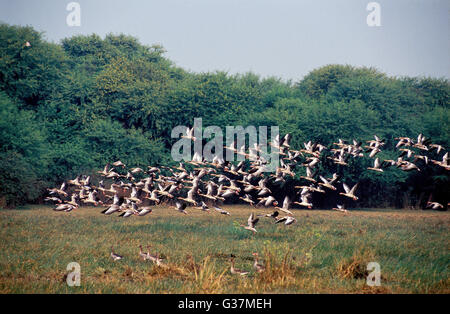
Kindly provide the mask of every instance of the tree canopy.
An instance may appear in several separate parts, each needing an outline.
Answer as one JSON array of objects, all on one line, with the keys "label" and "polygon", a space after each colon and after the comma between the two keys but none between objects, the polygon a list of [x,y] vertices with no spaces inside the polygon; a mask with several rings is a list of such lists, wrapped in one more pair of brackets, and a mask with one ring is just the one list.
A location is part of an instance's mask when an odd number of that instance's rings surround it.
[{"label": "tree canopy", "polygon": [[[450,85],[447,79],[423,77],[390,77],[374,68],[330,64],[314,70],[297,82],[286,82],[275,77],[263,78],[253,73],[233,75],[223,72],[193,73],[178,67],[164,56],[165,50],[160,45],[146,46],[131,36],[110,34],[103,38],[97,35],[68,37],[59,44],[49,43],[33,28],[0,24],[0,205],[12,206],[27,202],[39,202],[48,187],[83,172],[94,173],[106,163],[118,159],[137,166],[171,164],[170,149],[174,141],[170,137],[171,129],[178,125],[192,126],[194,118],[203,117],[203,126],[252,125],[280,126],[280,134],[292,133],[292,146],[301,148],[304,142],[311,140],[329,145],[341,138],[347,140],[369,140],[375,134],[390,141],[399,136],[417,137],[420,132],[448,149],[450,142]],[[442,196],[449,187],[449,175],[444,172],[405,173],[393,170],[380,176],[362,171],[368,166],[364,161],[354,162],[346,175],[351,179],[357,177],[366,182],[362,192],[368,195],[359,206],[402,206],[405,195],[413,202],[421,198],[425,190]],[[395,158],[394,148],[387,146],[384,155]]]}]

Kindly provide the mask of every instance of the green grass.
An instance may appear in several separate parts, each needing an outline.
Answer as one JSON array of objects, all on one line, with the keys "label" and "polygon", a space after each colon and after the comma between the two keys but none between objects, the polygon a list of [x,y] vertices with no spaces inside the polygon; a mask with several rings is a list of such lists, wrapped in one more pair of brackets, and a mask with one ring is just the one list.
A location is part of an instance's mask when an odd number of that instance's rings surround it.
[{"label": "green grass", "polygon": [[[209,214],[190,208],[191,215],[182,215],[172,209],[157,206],[150,216],[125,218],[100,215],[101,208],[85,207],[69,213],[55,212],[45,206],[28,206],[15,210],[0,210],[0,293],[450,293],[449,266],[449,232],[450,213],[430,211],[370,210],[354,210],[348,215],[333,211],[301,210],[294,213],[299,222],[290,226],[274,225],[272,220],[264,219],[257,225],[258,232],[255,236],[237,225],[245,222],[252,208],[244,206],[225,207],[232,213],[228,217],[213,212]],[[166,257],[168,267],[162,268],[138,258],[139,244],[153,246],[153,250]],[[381,265],[381,287],[366,286],[366,264],[373,261]],[[65,268],[72,261],[81,265],[81,287],[69,287],[64,278],[69,272]],[[238,278],[229,272],[231,253],[236,255],[236,267],[252,271],[248,278]],[[252,267],[252,252],[258,252],[266,267],[266,272],[259,274],[254,273]],[[109,257],[111,244],[125,259],[115,262]],[[259,208],[257,212],[270,212]]]}]

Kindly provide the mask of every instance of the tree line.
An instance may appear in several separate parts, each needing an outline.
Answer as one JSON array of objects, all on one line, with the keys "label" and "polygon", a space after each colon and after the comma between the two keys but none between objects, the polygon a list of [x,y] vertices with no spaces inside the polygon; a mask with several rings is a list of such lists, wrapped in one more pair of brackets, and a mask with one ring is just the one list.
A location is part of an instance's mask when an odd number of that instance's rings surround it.
[{"label": "tree line", "polygon": [[[20,204],[41,202],[48,188],[82,173],[94,174],[107,163],[119,160],[137,167],[171,165],[170,149],[175,140],[170,135],[172,128],[178,125],[192,126],[195,117],[202,117],[204,126],[215,125],[224,128],[229,125],[279,126],[281,134],[292,133],[291,147],[300,148],[309,140],[330,146],[339,139],[364,141],[376,134],[388,142],[379,157],[393,160],[398,156],[394,138],[401,136],[417,137],[420,132],[448,149],[450,141],[450,84],[446,78],[414,77],[391,77],[373,68],[344,65],[327,65],[314,70],[297,81],[286,81],[276,77],[263,78],[253,73],[235,74],[220,72],[196,73],[184,70],[165,57],[165,49],[159,45],[145,46],[132,36],[108,34],[103,38],[97,35],[69,37],[57,44],[46,41],[43,34],[29,27],[0,24],[0,207],[13,207]],[[450,185],[448,171],[440,167],[428,167],[419,172],[404,172],[395,168],[382,174],[365,171],[369,166],[367,159],[357,159],[346,169],[339,169],[347,181],[362,181],[360,201],[355,205],[363,207],[422,207],[430,197],[447,204]],[[325,200],[319,200],[320,207],[335,206]],[[333,173],[336,166],[330,164],[323,171]],[[289,185],[299,180],[299,173]]]}]

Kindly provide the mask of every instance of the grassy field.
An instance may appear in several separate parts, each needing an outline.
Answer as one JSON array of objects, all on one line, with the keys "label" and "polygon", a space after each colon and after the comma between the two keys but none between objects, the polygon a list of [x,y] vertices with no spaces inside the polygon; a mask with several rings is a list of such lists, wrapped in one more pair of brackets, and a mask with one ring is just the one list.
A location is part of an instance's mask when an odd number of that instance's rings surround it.
[{"label": "grassy field", "polygon": [[[348,216],[338,212],[317,210],[302,210],[294,212],[298,222],[292,226],[276,225],[265,217],[257,226],[258,232],[255,236],[238,225],[245,222],[252,208],[241,206],[224,207],[231,212],[231,217],[213,213],[208,214],[190,208],[191,215],[183,215],[170,208],[156,207],[153,213],[144,217],[132,217],[128,219],[100,214],[101,208],[87,207],[68,213],[52,211],[50,207],[38,206],[27,206],[16,210],[0,210],[0,293],[450,293],[449,266],[449,232],[450,213],[430,211],[370,210],[353,210]],[[167,260],[167,267],[159,267],[138,258],[139,244],[149,244]],[[66,284],[67,266],[72,261],[81,265],[81,286],[71,288]],[[366,284],[368,262],[378,262],[381,267],[381,286],[371,287]],[[229,257],[232,252],[236,257],[236,267],[252,271],[246,279],[231,274]],[[267,271],[257,274],[252,269],[252,252],[259,252]],[[110,257],[111,244],[125,259],[114,262]]]}]

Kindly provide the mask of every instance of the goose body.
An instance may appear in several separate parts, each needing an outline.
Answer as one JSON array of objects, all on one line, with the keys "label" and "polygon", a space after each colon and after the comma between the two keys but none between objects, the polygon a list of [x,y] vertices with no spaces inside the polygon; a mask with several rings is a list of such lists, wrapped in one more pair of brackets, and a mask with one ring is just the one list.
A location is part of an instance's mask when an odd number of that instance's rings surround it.
[{"label": "goose body", "polygon": [[258,254],[259,253],[255,252],[251,254],[254,256],[254,261],[253,268],[259,273],[263,272],[265,269],[265,267],[261,264],[258,262]]},{"label": "goose body", "polygon": [[234,258],[231,259],[231,264],[230,271],[233,275],[234,274],[242,276],[245,276],[249,274],[249,272],[247,271],[245,271],[238,269],[235,268]]},{"label": "goose body", "polygon": [[110,255],[113,260],[116,261],[123,259],[123,256],[119,255],[115,253],[113,247],[111,247],[111,253]]}]

